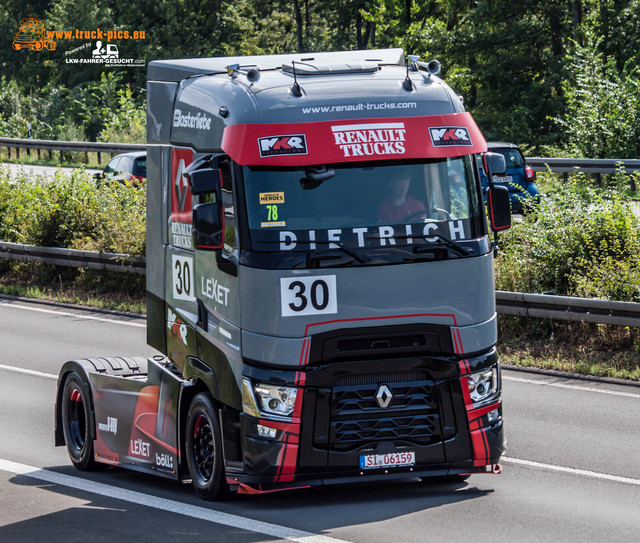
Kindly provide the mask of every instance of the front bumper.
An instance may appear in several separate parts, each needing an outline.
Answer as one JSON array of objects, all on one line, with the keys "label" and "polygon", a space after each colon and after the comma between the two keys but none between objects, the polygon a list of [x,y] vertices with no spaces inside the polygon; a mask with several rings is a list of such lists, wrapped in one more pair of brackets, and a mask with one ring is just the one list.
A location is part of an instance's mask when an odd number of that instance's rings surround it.
[{"label": "front bumper", "polygon": [[[242,492],[264,492],[280,489],[351,482],[476,473],[496,472],[504,441],[501,400],[498,394],[479,408],[474,406],[464,386],[463,375],[497,364],[497,357],[494,349],[485,355],[460,361],[447,358],[423,357],[391,360],[339,363],[303,372],[276,372],[279,380],[299,387],[297,408],[290,422],[273,421],[241,414],[243,473],[228,475],[228,482]],[[384,455],[396,452],[415,452],[415,465],[369,469],[360,469],[360,456],[374,454]],[[374,394],[382,382],[387,385],[394,399],[385,409],[374,403]],[[263,438],[258,432],[258,424],[276,430],[274,438]],[[248,377],[259,380],[266,378],[265,370],[248,371]]]}]

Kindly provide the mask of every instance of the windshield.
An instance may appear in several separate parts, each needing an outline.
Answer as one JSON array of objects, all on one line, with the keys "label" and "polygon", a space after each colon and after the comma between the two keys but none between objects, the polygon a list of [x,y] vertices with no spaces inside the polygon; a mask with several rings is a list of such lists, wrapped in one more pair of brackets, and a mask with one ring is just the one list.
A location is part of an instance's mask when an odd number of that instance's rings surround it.
[{"label": "windshield", "polygon": [[427,161],[345,164],[308,168],[277,168],[243,167],[245,195],[252,251],[306,251],[311,250],[372,248],[432,243],[443,237],[457,242],[476,238],[484,234],[482,214],[471,156]]}]

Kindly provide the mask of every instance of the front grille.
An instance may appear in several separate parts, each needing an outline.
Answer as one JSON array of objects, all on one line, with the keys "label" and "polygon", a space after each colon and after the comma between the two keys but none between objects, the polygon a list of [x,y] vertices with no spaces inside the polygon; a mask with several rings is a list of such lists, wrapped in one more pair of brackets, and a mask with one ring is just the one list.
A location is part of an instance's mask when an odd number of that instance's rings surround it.
[{"label": "front grille", "polygon": [[[423,372],[415,371],[382,375],[340,377],[332,390],[329,447],[334,450],[350,450],[369,443],[397,440],[425,445],[440,439],[441,435],[437,398],[433,381],[424,379]],[[387,386],[393,396],[387,407],[381,408],[376,398],[379,386],[383,384]],[[416,377],[422,378],[419,382]]]}]

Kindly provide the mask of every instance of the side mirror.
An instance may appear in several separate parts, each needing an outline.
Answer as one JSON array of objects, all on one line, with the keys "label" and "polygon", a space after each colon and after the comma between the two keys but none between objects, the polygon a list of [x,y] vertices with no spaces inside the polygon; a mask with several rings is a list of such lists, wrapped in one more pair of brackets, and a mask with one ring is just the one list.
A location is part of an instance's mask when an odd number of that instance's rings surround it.
[{"label": "side mirror", "polygon": [[214,202],[198,204],[193,207],[193,231],[196,248],[210,250],[223,248],[224,217],[223,212],[222,199],[218,199]]},{"label": "side mirror", "polygon": [[198,196],[201,203],[194,205],[192,210],[193,216],[193,229],[194,241],[196,248],[210,250],[223,248],[224,214],[224,209],[222,195],[222,178],[221,169],[212,166],[217,166],[217,161],[215,157],[208,155],[191,164],[184,170],[183,175],[187,178],[192,194]]},{"label": "side mirror", "polygon": [[221,185],[221,172],[219,169],[209,168],[204,168],[189,172],[186,169],[183,174],[186,176],[188,181],[193,195],[197,195],[215,192]]},{"label": "side mirror", "polygon": [[483,166],[489,180],[489,184],[492,184],[494,175],[502,176],[506,175],[506,162],[504,156],[501,154],[488,152],[483,154]]},{"label": "side mirror", "polygon": [[494,232],[505,230],[511,228],[511,214],[509,193],[508,188],[504,186],[491,184],[488,190],[488,195],[487,200],[489,215],[489,219],[491,227]]}]

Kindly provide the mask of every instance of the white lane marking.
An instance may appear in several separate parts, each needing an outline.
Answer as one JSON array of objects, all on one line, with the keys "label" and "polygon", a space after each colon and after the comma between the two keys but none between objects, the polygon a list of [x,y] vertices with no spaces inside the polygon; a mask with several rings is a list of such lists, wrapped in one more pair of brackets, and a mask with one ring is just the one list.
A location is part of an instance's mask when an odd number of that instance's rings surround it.
[{"label": "white lane marking", "polygon": [[638,393],[625,392],[607,389],[600,389],[600,388],[566,384],[562,383],[554,383],[541,380],[524,378],[509,376],[502,374],[502,380],[526,383],[542,386],[548,386],[567,389],[592,392],[632,398],[640,398],[640,394]]},{"label": "white lane marking", "polygon": [[5,307],[14,308],[38,312],[82,319],[87,320],[92,320],[137,327],[146,327],[146,323],[140,323],[117,320],[86,315],[72,313],[61,311],[51,310],[40,308],[25,306],[4,301],[0,301],[0,307]]},{"label": "white lane marking", "polygon": [[51,379],[57,380],[59,376],[52,374],[48,373],[30,369],[22,368],[0,364],[0,370],[4,370],[13,372],[18,373]]},{"label": "white lane marking", "polygon": [[543,463],[527,460],[508,457],[501,457],[502,462],[520,465],[533,468],[546,470],[565,473],[597,479],[633,485],[640,486],[640,479],[636,479],[587,470],[567,467]]},{"label": "white lane marking", "polygon": [[331,537],[312,533],[214,510],[154,496],[140,492],[117,487],[26,465],[6,460],[0,458],[0,470],[7,472],[72,488],[82,491],[153,508],[165,512],[181,514],[189,517],[290,541],[302,543],[345,543],[345,541]]}]

